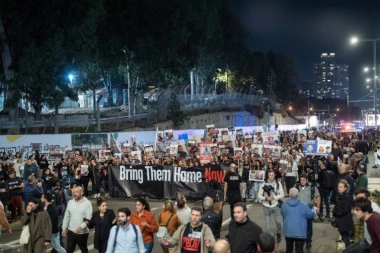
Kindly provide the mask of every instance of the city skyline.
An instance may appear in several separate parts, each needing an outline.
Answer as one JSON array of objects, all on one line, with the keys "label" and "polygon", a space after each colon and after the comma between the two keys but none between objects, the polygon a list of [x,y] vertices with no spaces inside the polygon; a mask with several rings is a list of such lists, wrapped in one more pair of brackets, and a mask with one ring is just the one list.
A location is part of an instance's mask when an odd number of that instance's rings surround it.
[{"label": "city skyline", "polygon": [[322,52],[335,52],[338,56],[339,62],[348,64],[350,68],[350,99],[357,99],[368,93],[366,89],[365,80],[366,76],[361,69],[366,66],[373,67],[372,44],[364,42],[354,46],[350,45],[349,40],[352,35],[370,39],[380,37],[380,24],[372,21],[377,20],[377,11],[380,4],[367,1],[361,2],[359,6],[356,1],[306,1],[296,0],[289,2],[275,0],[261,1],[237,0],[230,3],[237,18],[246,26],[248,33],[247,46],[252,50],[265,52],[272,50],[285,52],[293,55],[296,59],[297,68],[301,81],[312,80],[313,74],[313,64],[318,61]]}]

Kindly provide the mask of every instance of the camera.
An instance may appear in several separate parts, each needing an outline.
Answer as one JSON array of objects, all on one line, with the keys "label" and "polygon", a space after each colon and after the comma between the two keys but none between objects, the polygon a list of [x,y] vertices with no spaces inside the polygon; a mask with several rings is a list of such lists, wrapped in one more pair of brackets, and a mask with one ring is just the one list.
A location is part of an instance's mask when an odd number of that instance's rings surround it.
[{"label": "camera", "polygon": [[[274,187],[271,185],[266,185],[266,184],[263,186],[263,190],[266,194],[267,193],[268,196],[271,196],[271,192],[274,191]],[[272,205],[271,201],[269,201],[269,204]]]}]

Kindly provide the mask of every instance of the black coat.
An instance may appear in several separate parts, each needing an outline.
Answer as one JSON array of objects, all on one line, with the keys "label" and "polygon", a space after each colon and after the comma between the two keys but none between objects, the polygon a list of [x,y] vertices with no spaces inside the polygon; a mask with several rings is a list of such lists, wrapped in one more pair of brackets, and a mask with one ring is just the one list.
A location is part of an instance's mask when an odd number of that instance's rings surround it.
[{"label": "black coat", "polygon": [[263,230],[256,224],[248,219],[245,223],[238,223],[234,221],[231,221],[229,227],[229,233],[227,236],[229,242],[231,246],[231,253],[253,253],[257,252],[257,243],[259,235],[263,233]]},{"label": "black coat", "polygon": [[110,231],[113,225],[112,223],[115,218],[115,214],[113,210],[111,209],[107,209],[105,214],[103,218],[100,217],[100,211],[97,211],[93,213],[91,220],[88,226],[90,228],[91,228],[95,227],[94,246],[95,249],[99,249],[99,245],[102,244],[107,244]]},{"label": "black coat", "polygon": [[220,238],[220,234],[222,222],[221,214],[216,213],[212,208],[207,210],[203,213],[202,219],[203,223],[207,224],[210,228],[213,234],[215,239],[216,239]]},{"label": "black coat", "polygon": [[344,193],[342,194],[338,194],[335,207],[333,211],[333,214],[336,218],[338,222],[338,228],[339,232],[343,232],[352,231],[354,230],[354,227],[352,215],[351,211],[352,207],[352,199],[348,194]]}]

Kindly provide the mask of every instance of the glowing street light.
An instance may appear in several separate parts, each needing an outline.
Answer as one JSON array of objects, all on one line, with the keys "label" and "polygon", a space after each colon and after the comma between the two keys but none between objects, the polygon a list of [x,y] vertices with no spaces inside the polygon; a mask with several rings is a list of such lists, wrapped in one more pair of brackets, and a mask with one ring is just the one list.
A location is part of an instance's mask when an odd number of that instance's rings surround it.
[{"label": "glowing street light", "polygon": [[350,39],[350,43],[352,44],[356,44],[359,42],[371,42],[373,47],[373,81],[372,79],[374,86],[374,107],[375,127],[377,130],[377,93],[378,91],[376,81],[377,77],[376,72],[376,66],[377,66],[376,62],[376,58],[377,52],[376,54],[377,47],[376,49],[377,43],[379,40],[380,42],[380,38],[372,39],[360,39],[357,37],[353,37]]},{"label": "glowing street light", "polygon": [[372,81],[371,80],[370,78],[366,78],[366,82],[368,83]]},{"label": "glowing street light", "polygon": [[359,41],[358,37],[354,36],[356,37],[353,37],[350,39],[350,43],[353,44],[357,44]]},{"label": "glowing street light", "polygon": [[71,84],[74,78],[73,74],[69,74],[68,77],[70,81]]},{"label": "glowing street light", "polygon": [[363,70],[364,72],[368,72],[369,71],[369,67],[365,67]]}]

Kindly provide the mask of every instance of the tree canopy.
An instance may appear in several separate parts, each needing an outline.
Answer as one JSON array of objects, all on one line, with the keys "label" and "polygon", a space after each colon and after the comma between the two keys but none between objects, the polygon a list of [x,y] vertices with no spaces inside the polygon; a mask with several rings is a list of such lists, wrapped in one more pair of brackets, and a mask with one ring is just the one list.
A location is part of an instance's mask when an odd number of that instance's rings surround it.
[{"label": "tree canopy", "polygon": [[10,104],[15,106],[20,98],[28,99],[36,112],[37,120],[44,104],[55,105],[63,101],[64,96],[74,97],[75,87],[71,87],[67,78],[68,71],[74,71],[80,74],[79,90],[93,90],[99,86],[99,80],[117,72],[127,80],[127,74],[130,81],[125,83],[133,90],[145,90],[149,84],[164,88],[173,85],[185,85],[189,83],[189,72],[194,71],[201,82],[209,85],[213,84],[217,73],[231,73],[227,81],[229,86],[239,90],[266,90],[270,78],[276,84],[272,87],[275,98],[283,101],[290,100],[297,89],[298,81],[294,57],[280,52],[249,52],[244,44],[247,32],[244,26],[231,14],[228,0],[184,0],[178,1],[162,0],[158,1],[148,0],[89,0],[67,1],[62,0],[38,1],[3,0],[0,4],[0,11],[5,30],[6,39],[10,47],[13,62],[12,67],[16,74],[14,80],[9,80],[9,86],[17,95]]}]

